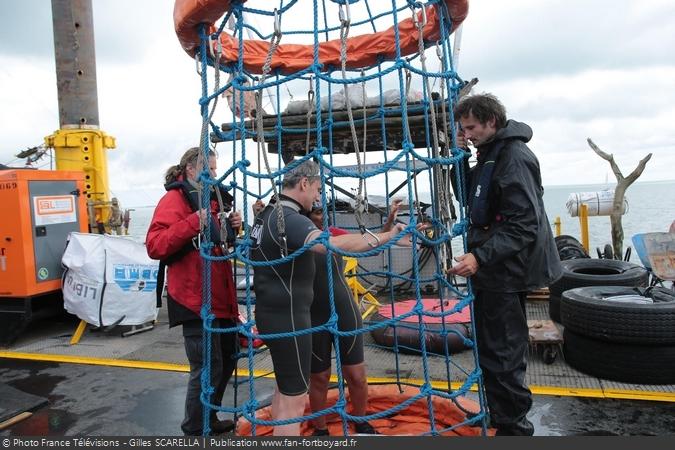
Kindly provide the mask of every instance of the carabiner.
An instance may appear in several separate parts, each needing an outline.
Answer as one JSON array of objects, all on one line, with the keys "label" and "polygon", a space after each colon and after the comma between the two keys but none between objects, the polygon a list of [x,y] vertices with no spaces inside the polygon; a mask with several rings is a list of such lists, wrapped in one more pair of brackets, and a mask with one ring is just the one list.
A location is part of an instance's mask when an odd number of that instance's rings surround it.
[{"label": "carabiner", "polygon": [[198,234],[191,239],[193,247],[198,251],[200,250],[201,244],[201,230]]},{"label": "carabiner", "polygon": [[314,99],[314,95],[315,93],[313,87],[313,77],[314,76],[310,75],[309,80],[308,100],[308,109],[311,109],[311,104],[313,103]]},{"label": "carabiner", "polygon": [[211,34],[209,34],[208,39],[208,45],[209,52],[211,56],[214,60],[214,62],[216,57],[213,45],[213,39]]},{"label": "carabiner", "polygon": [[279,238],[281,242],[280,251],[282,257],[284,258],[289,255],[288,254],[288,250],[287,239],[285,233],[281,234],[279,234]]},{"label": "carabiner", "polygon": [[[361,224],[359,227],[363,238],[365,239],[367,244],[372,248],[375,248],[379,246],[381,241],[380,240],[378,236]],[[376,244],[374,244],[369,240],[368,240],[366,235],[370,235],[376,242]]]},{"label": "carabiner", "polygon": [[[414,25],[418,28],[423,28],[427,23],[427,17],[426,10],[421,2],[416,2],[412,4],[411,3],[410,7],[412,11],[412,20]],[[416,6],[417,7],[421,8],[422,16],[422,21],[420,24],[418,16],[415,11]]]},{"label": "carabiner", "polygon": [[281,18],[279,12],[277,8],[275,8],[274,11],[274,36],[280,38],[282,34],[281,31],[281,26],[280,21],[281,23]]},{"label": "carabiner", "polygon": [[409,69],[407,68],[405,68],[405,73],[406,85],[405,83],[406,96],[408,96],[410,92],[410,90],[412,75]]},{"label": "carabiner", "polygon": [[199,51],[198,50],[195,54],[195,58],[196,70],[197,73],[200,77],[202,75],[200,63]]},{"label": "carabiner", "polygon": [[[349,0],[345,0],[345,2],[340,4],[339,7],[339,19],[342,25],[343,24],[349,25],[351,21],[350,9],[350,5]],[[343,7],[344,5],[344,9],[343,11]]]}]

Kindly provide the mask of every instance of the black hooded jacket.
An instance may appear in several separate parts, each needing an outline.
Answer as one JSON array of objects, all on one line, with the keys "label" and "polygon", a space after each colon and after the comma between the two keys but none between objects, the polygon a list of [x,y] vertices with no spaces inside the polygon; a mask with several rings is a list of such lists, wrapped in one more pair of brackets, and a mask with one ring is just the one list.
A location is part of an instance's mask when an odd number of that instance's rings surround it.
[{"label": "black hooded jacket", "polygon": [[[546,286],[560,277],[561,267],[552,232],[544,207],[543,192],[539,163],[536,157],[526,144],[532,138],[532,130],[528,125],[510,119],[504,128],[499,129],[492,139],[478,147],[479,156],[477,165],[470,171],[469,209],[479,206],[476,200],[477,184],[488,184],[488,190],[481,208],[487,211],[483,216],[487,219],[485,224],[471,223],[468,233],[468,249],[477,259],[479,266],[478,272],[471,278],[476,289],[498,292],[523,292]],[[480,177],[488,161],[495,161],[491,178]],[[485,193],[484,186],[477,191]]]}]

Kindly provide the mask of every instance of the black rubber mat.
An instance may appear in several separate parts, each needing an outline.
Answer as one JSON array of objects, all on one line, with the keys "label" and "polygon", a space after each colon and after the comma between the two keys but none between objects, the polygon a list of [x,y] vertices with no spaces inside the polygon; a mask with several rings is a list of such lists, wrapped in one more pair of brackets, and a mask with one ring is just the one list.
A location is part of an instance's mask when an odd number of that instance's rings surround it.
[{"label": "black rubber mat", "polygon": [[10,419],[24,412],[33,411],[38,408],[47,404],[48,400],[45,398],[24,392],[0,382],[0,423]]}]

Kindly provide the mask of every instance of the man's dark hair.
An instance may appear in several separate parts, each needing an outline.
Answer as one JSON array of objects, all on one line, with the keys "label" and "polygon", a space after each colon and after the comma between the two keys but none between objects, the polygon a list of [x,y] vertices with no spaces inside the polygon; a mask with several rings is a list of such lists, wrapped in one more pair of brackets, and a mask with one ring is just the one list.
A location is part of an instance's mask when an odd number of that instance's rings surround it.
[{"label": "man's dark hair", "polygon": [[494,119],[496,128],[500,129],[506,126],[506,112],[505,108],[498,98],[492,94],[488,93],[478,94],[466,96],[460,100],[454,109],[454,118],[456,122],[462,119],[471,115],[483,125],[486,125],[489,120]]}]

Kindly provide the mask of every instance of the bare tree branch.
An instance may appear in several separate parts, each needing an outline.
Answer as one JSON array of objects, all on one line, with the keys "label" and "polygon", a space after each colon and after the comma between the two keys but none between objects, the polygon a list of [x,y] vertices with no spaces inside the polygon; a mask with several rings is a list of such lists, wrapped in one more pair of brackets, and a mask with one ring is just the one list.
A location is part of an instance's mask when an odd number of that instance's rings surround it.
[{"label": "bare tree branch", "polygon": [[623,244],[624,234],[622,224],[622,217],[625,193],[628,187],[641,175],[645,168],[647,163],[652,157],[651,153],[641,160],[636,168],[628,177],[624,177],[614,159],[613,155],[605,153],[588,137],[587,141],[592,150],[602,158],[608,161],[617,179],[617,184],[615,188],[612,210],[610,216],[611,230],[614,254],[615,258],[620,259],[623,253]]},{"label": "bare tree branch", "polygon": [[460,90],[458,94],[458,100],[465,96],[469,94],[474,86],[479,82],[478,78],[473,78],[473,79],[466,83],[465,84]]},{"label": "bare tree branch", "polygon": [[612,154],[608,154],[601,150],[591,139],[592,138],[587,138],[587,141],[592,150],[602,158],[606,160],[610,163],[611,168],[615,175],[618,182],[624,178],[622,173],[615,161]]},{"label": "bare tree branch", "polygon": [[631,184],[641,175],[645,168],[647,162],[651,159],[652,155],[650,152],[644,159],[642,159],[639,163],[635,170],[630,174],[626,177],[626,181],[627,185]]}]

